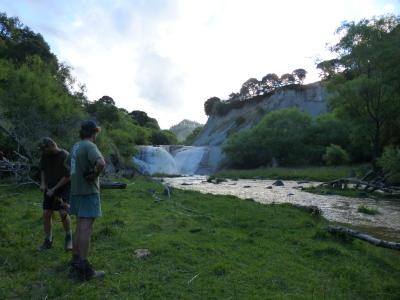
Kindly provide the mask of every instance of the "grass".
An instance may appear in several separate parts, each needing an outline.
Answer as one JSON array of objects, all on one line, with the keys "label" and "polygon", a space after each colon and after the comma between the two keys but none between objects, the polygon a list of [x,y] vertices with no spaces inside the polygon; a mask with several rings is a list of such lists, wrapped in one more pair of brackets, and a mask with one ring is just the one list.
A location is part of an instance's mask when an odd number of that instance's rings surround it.
[{"label": "grass", "polygon": [[[95,224],[91,254],[91,260],[95,266],[106,271],[106,279],[81,283],[68,279],[67,265],[71,255],[62,250],[63,235],[60,222],[55,222],[55,247],[44,254],[34,250],[42,242],[41,211],[41,195],[36,189],[20,188],[17,192],[0,186],[0,299],[400,299],[400,259],[398,252],[373,246],[361,241],[345,239],[331,235],[324,229],[329,222],[324,219],[288,205],[263,205],[250,201],[244,201],[231,196],[218,196],[174,189],[170,200],[162,194],[162,186],[146,179],[138,178],[129,184],[126,190],[106,190],[102,191],[103,215]],[[149,257],[142,259],[135,258],[134,250],[147,248],[152,252]]]},{"label": "grass", "polygon": [[357,210],[357,211],[365,214],[374,215],[379,214],[379,211],[376,209],[370,208],[364,205],[360,205]]},{"label": "grass", "polygon": [[394,194],[385,193],[377,192],[367,192],[353,189],[349,188],[339,189],[335,188],[321,187],[317,186],[314,186],[310,187],[306,187],[302,189],[304,191],[316,194],[325,195],[338,195],[347,197],[360,198],[386,199],[399,200],[399,196]]},{"label": "grass", "polygon": [[362,165],[363,166],[358,166],[318,167],[309,167],[287,168],[280,167],[276,168],[257,169],[239,170],[231,169],[233,170],[223,170],[213,175],[216,177],[228,178],[235,179],[252,179],[256,178],[265,179],[297,180],[323,181],[322,182],[333,180],[338,178],[347,177],[353,173],[363,173],[366,166]]}]

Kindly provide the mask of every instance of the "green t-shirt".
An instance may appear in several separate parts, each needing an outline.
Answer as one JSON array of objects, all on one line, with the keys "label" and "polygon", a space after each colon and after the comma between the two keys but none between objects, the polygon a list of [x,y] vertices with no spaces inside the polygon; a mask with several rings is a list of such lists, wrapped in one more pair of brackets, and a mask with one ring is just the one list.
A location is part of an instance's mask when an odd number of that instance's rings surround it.
[{"label": "green t-shirt", "polygon": [[96,163],[97,159],[103,158],[102,154],[94,143],[88,140],[82,140],[74,145],[70,153],[70,156],[68,160],[70,165],[71,183],[71,195],[85,195],[99,193],[100,189],[98,177],[95,181],[89,181],[84,178],[84,174],[93,170]]}]

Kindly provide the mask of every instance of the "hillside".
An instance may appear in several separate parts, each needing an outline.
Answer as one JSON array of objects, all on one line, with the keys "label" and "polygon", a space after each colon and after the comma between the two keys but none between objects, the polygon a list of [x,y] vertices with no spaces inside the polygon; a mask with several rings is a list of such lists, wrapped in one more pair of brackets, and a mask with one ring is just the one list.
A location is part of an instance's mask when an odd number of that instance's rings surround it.
[{"label": "hillside", "polygon": [[317,82],[300,87],[296,86],[292,88],[286,88],[278,90],[274,93],[263,98],[258,101],[248,101],[244,106],[239,109],[232,109],[225,116],[215,115],[211,115],[208,119],[202,131],[193,144],[196,146],[221,146],[232,133],[238,132],[252,127],[257,124],[264,115],[271,111],[292,107],[297,107],[302,111],[310,114],[315,117],[323,113],[327,112],[327,94],[326,89],[322,86],[320,82]]},{"label": "hillside", "polygon": [[180,141],[184,141],[193,131],[195,129],[204,125],[197,122],[185,119],[176,125],[172,126],[169,130],[173,132],[177,137],[179,142]]}]

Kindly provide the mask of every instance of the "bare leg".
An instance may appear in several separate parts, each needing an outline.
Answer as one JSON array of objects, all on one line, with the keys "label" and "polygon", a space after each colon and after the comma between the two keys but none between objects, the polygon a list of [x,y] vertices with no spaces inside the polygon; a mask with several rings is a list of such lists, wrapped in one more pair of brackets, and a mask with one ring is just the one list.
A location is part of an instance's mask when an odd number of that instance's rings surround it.
[{"label": "bare leg", "polygon": [[43,211],[43,221],[44,231],[46,239],[52,240],[52,210],[49,210],[47,209]]},{"label": "bare leg", "polygon": [[87,260],[88,255],[90,246],[90,242],[93,225],[95,219],[93,218],[79,218],[78,225],[79,236],[78,239],[79,247],[79,255],[81,260]]},{"label": "bare leg", "polygon": [[60,212],[60,217],[63,224],[64,229],[66,234],[70,234],[71,230],[70,224],[71,222],[70,216],[68,214],[66,210],[60,209],[59,214]]},{"label": "bare leg", "polygon": [[76,226],[75,233],[73,236],[73,250],[72,248],[73,255],[79,256],[80,255],[79,246],[79,240],[80,234],[79,230],[80,218],[77,218],[76,222]]}]

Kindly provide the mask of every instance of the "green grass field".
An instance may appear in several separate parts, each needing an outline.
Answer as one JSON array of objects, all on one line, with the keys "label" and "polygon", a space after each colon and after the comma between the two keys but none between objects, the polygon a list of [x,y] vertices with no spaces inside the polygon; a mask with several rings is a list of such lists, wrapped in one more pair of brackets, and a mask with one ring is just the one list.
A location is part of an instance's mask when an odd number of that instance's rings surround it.
[{"label": "green grass field", "polygon": [[[63,237],[60,221],[55,222],[55,247],[43,254],[34,250],[42,241],[41,210],[41,195],[36,189],[24,188],[18,190],[0,187],[0,299],[400,299],[400,252],[378,248],[360,241],[346,239],[328,234],[324,228],[329,223],[324,219],[287,205],[263,205],[229,196],[206,195],[195,192],[174,190],[171,199],[162,195],[163,186],[142,178],[131,181],[126,190],[104,190],[102,194],[103,217],[96,221],[91,252],[92,263],[98,268],[106,271],[106,278],[82,283],[68,279],[67,265],[71,255],[62,251]],[[151,250],[151,256],[140,260],[134,256],[134,249],[145,248]]]},{"label": "green grass field", "polygon": [[220,171],[212,176],[220,178],[243,179],[252,179],[256,178],[290,180],[300,180],[323,181],[323,182],[333,180],[338,178],[347,177],[352,173],[360,176],[369,168],[365,165],[359,165],[355,166],[319,167],[305,167],[287,168],[283,167],[259,169],[238,170],[234,169]]}]

